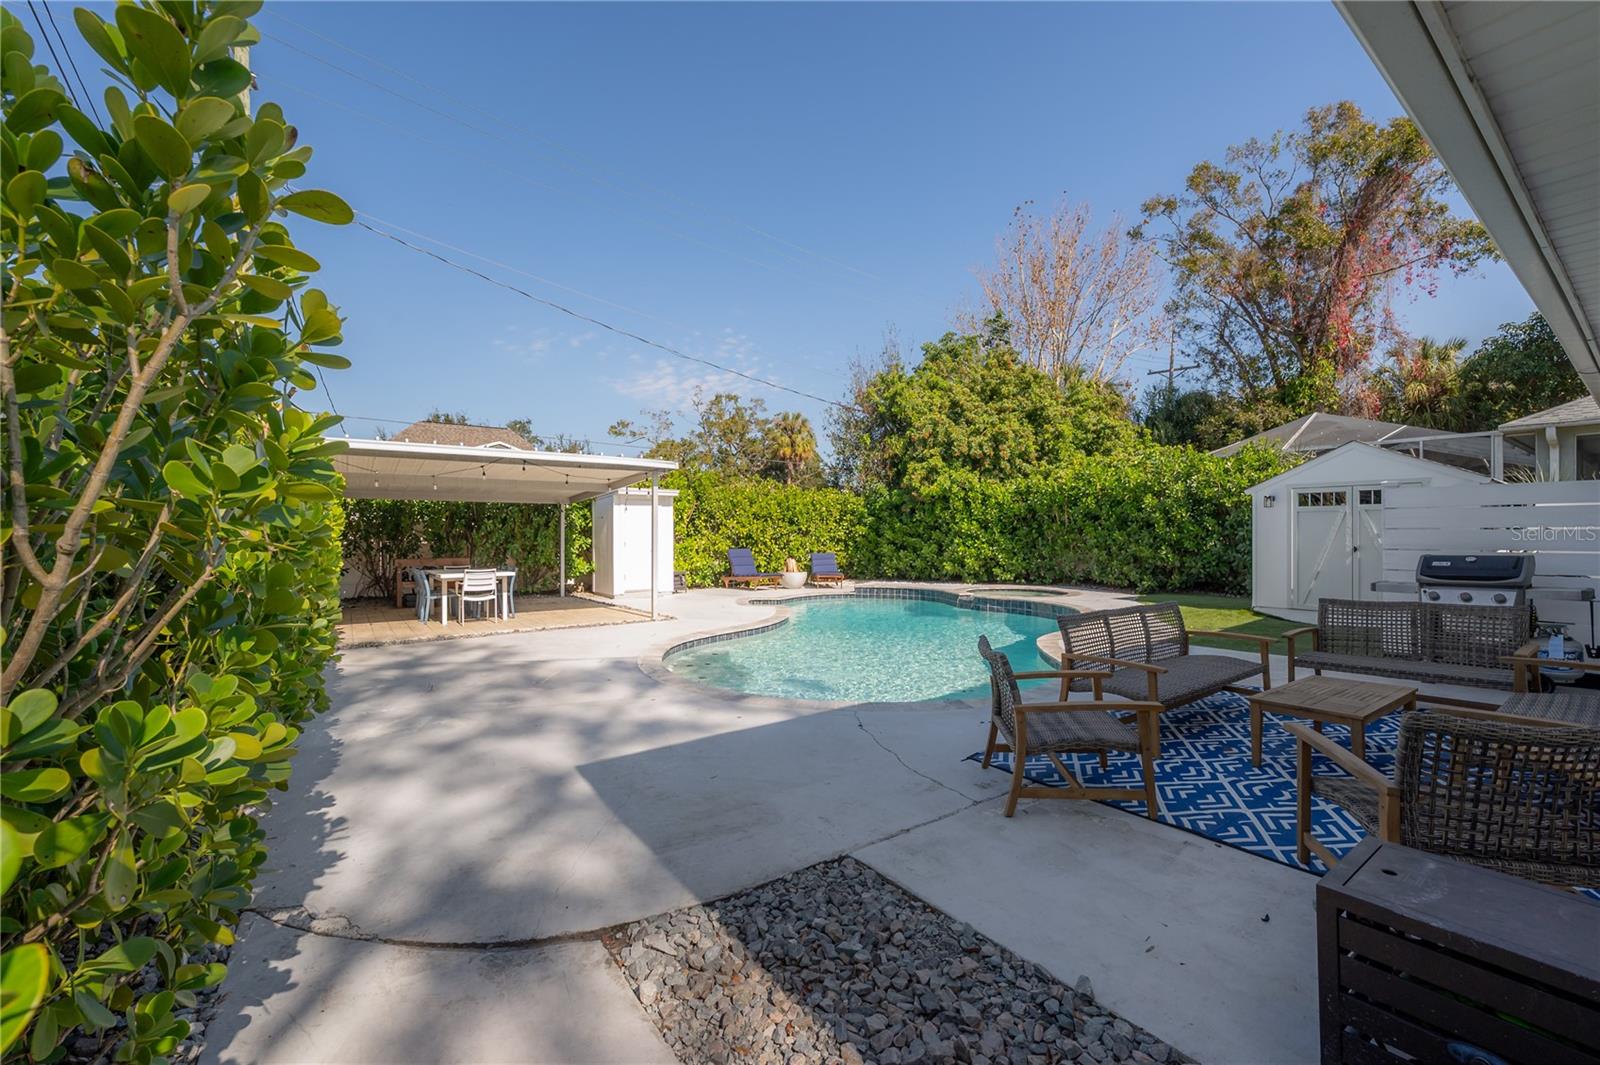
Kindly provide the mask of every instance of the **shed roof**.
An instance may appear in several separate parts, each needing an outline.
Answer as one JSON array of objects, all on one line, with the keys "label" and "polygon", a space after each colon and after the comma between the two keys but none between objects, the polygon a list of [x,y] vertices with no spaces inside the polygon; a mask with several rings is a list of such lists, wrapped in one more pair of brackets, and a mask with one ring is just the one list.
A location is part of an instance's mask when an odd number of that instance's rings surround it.
[{"label": "shed roof", "polygon": [[1379,484],[1389,481],[1405,479],[1408,473],[1420,477],[1435,477],[1448,475],[1452,480],[1489,483],[1490,478],[1459,467],[1416,457],[1406,453],[1357,441],[1353,441],[1324,452],[1300,465],[1250,487],[1251,492],[1289,480],[1305,478],[1322,467],[1342,464],[1353,458],[1372,466],[1374,475],[1365,474],[1359,478],[1341,474],[1342,483],[1358,483]]},{"label": "shed roof", "polygon": [[1502,424],[1499,429],[1508,431],[1587,423],[1600,423],[1600,405],[1592,396],[1585,396]]},{"label": "shed roof", "polygon": [[398,499],[547,504],[582,502],[677,468],[677,464],[666,460],[545,451],[499,445],[470,446],[390,440],[350,439],[343,451],[332,458],[335,469],[345,477],[347,498]]}]

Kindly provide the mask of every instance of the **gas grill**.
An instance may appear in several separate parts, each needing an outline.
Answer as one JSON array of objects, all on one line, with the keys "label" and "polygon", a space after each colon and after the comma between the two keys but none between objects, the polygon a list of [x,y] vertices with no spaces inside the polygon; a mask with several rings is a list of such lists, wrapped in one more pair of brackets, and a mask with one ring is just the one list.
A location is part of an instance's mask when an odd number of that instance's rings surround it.
[{"label": "gas grill", "polygon": [[1417,562],[1416,583],[1419,594],[1425,601],[1486,605],[1521,605],[1525,603],[1534,578],[1535,556],[1531,554],[1452,555],[1423,554]]}]

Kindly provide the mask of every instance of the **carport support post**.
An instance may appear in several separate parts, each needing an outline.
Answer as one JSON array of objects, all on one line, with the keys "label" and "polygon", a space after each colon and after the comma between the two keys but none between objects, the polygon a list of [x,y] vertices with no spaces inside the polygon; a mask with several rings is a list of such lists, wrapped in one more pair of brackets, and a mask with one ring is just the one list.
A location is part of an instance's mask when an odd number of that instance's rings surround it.
[{"label": "carport support post", "polygon": [[558,539],[558,597],[565,597],[566,573],[566,522],[567,504],[562,502],[559,506]]},{"label": "carport support post", "polygon": [[650,503],[651,507],[650,545],[650,613],[652,621],[657,618],[658,547],[659,531],[658,497],[659,489],[659,475],[652,474],[651,479]]}]

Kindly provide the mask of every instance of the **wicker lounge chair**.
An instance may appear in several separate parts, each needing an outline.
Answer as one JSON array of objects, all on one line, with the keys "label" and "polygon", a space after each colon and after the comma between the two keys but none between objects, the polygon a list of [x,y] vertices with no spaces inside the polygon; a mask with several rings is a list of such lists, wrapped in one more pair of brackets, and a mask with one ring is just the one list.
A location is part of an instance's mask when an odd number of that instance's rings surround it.
[{"label": "wicker lounge chair", "polygon": [[1540,672],[1542,667],[1551,666],[1588,673],[1600,673],[1600,661],[1591,660],[1554,662],[1531,655],[1508,656],[1504,661],[1521,673],[1514,686],[1514,693],[1498,709],[1504,712],[1546,720],[1600,727],[1600,691],[1584,688],[1559,689],[1549,693],[1541,692],[1544,682]]},{"label": "wicker lounge chair", "polygon": [[[1271,688],[1269,657],[1272,638],[1257,635],[1187,629],[1177,604],[1145,605],[1061,616],[1057,619],[1063,642],[1061,665],[1068,670],[1081,668],[1082,662],[1111,668],[1102,685],[1103,691],[1126,698],[1147,701],[1171,709],[1224,690],[1246,692],[1238,683],[1259,674],[1262,689]],[[1257,644],[1259,663],[1220,654],[1190,654],[1189,638],[1194,635],[1237,639]],[[1085,690],[1087,683],[1074,680],[1072,690]]]},{"label": "wicker lounge chair", "polygon": [[757,571],[752,552],[748,549],[732,548],[728,550],[730,574],[721,578],[722,586],[726,588],[734,585],[755,586],[779,583],[780,575],[776,573],[762,573]]},{"label": "wicker lounge chair", "polygon": [[[992,714],[982,766],[987,769],[996,751],[1013,752],[1012,780],[1004,816],[1013,816],[1019,798],[1068,799],[1142,799],[1152,820],[1158,815],[1154,762],[1159,744],[1159,704],[1103,700],[1099,684],[1111,674],[1107,671],[1050,671],[1014,673],[1006,655],[993,649],[986,637],[979,636],[978,649],[990,669]],[[1141,790],[1083,786],[1060,759],[1061,752],[1097,752],[1103,767],[1109,751],[1138,752],[1143,764],[1144,786]],[[1081,680],[1092,685],[1093,700],[1023,704],[1017,680],[1060,677],[1064,689],[1070,681]],[[1069,786],[1061,788],[1025,786],[1024,768],[1029,755],[1045,753]],[[1130,724],[1112,716],[1111,711],[1135,711],[1137,724]]]},{"label": "wicker lounge chair", "polygon": [[839,569],[835,552],[813,552],[810,557],[810,581],[815,584],[824,585],[835,585],[844,582],[848,577]]},{"label": "wicker lounge chair", "polygon": [[[1554,723],[1488,711],[1451,709],[1442,712],[1420,711],[1405,715],[1401,722],[1394,778],[1387,777],[1320,733],[1298,723],[1284,724],[1297,740],[1297,856],[1304,866],[1313,850],[1329,866],[1336,860],[1311,832],[1311,798],[1316,795],[1339,805],[1380,838],[1559,887],[1600,887],[1600,729]],[[1312,775],[1311,760],[1314,750],[1332,760],[1351,776]]]}]

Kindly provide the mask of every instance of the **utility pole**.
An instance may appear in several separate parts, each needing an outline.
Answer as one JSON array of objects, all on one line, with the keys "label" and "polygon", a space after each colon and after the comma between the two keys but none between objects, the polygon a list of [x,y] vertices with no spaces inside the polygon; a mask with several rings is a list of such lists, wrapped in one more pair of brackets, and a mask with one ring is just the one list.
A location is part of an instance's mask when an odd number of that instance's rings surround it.
[{"label": "utility pole", "polygon": [[1175,377],[1176,373],[1200,368],[1198,364],[1192,364],[1180,367],[1175,365],[1175,349],[1176,327],[1174,324],[1169,331],[1169,353],[1168,366],[1166,370],[1155,370],[1147,371],[1147,376],[1165,375],[1167,379],[1166,391],[1169,398],[1173,395],[1175,384]]}]

